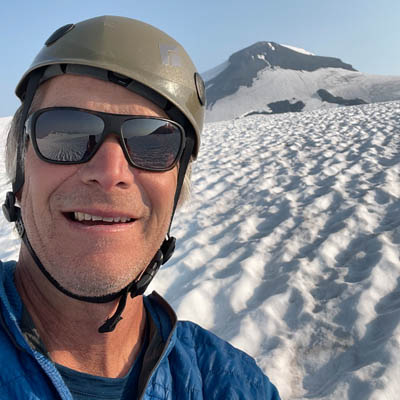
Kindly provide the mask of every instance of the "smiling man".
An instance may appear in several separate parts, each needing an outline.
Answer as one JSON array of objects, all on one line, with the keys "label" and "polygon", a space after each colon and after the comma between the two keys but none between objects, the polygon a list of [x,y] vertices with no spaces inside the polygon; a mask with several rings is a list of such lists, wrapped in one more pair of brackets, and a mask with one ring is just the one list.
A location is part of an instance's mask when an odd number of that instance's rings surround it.
[{"label": "smiling man", "polygon": [[21,80],[16,90],[23,103],[14,118],[7,142],[7,168],[13,187],[2,207],[6,218],[15,223],[22,242],[18,261],[5,263],[1,267],[0,360],[3,367],[0,373],[0,398],[21,399],[279,399],[276,389],[262,373],[251,358],[193,323],[177,321],[174,312],[159,295],[142,296],[159,267],[172,256],[175,241],[168,233],[175,209],[187,192],[189,163],[197,156],[203,122],[205,98],[203,81],[185,51],[175,40],[153,27],[135,20],[107,16],[67,25],[54,32]]}]

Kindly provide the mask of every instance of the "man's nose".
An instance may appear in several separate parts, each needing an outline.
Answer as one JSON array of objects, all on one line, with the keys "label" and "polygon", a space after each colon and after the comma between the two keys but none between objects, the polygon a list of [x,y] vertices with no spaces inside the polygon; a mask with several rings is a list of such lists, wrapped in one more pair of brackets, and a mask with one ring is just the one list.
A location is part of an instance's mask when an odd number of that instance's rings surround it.
[{"label": "man's nose", "polygon": [[110,135],[106,138],[90,161],[81,165],[79,172],[82,181],[88,184],[97,184],[102,187],[103,190],[108,191],[114,188],[128,188],[134,181],[134,173],[133,168],[131,168],[126,158],[118,138]]}]

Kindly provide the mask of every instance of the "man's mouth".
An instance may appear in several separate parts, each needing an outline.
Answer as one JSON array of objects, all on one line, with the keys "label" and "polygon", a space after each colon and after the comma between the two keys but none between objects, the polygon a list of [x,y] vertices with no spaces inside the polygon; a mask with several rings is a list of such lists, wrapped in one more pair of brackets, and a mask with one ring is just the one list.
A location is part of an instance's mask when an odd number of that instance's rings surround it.
[{"label": "man's mouth", "polygon": [[73,221],[78,222],[85,224],[91,225],[104,224],[114,224],[129,223],[134,221],[134,219],[126,216],[109,217],[105,217],[93,215],[81,212],[72,212],[67,214],[67,217]]}]

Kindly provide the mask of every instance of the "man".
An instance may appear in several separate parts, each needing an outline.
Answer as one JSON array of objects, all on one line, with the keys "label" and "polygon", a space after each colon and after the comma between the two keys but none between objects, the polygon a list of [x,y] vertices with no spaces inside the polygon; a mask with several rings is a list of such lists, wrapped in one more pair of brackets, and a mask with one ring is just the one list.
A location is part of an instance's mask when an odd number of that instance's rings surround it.
[{"label": "man", "polygon": [[168,304],[156,293],[146,297],[142,295],[157,270],[172,254],[175,243],[168,230],[178,202],[187,188],[185,178],[190,160],[197,156],[204,113],[204,85],[189,57],[180,45],[164,33],[144,23],[122,17],[99,17],[60,28],[47,41],[15,91],[23,102],[14,119],[7,142],[7,167],[14,189],[8,195],[2,210],[9,221],[15,221],[22,243],[18,261],[2,264],[0,355],[2,364],[0,398],[34,399],[279,399],[277,391],[249,357],[193,323],[179,322]]}]

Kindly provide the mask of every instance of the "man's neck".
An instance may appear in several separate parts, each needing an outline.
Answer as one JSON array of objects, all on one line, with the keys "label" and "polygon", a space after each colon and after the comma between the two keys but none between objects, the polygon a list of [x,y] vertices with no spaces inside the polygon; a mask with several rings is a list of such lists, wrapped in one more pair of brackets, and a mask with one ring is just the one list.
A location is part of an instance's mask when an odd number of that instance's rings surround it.
[{"label": "man's neck", "polygon": [[114,331],[109,333],[99,333],[98,329],[108,317],[114,313],[118,305],[119,299],[108,303],[101,304],[84,302],[70,298],[60,292],[49,283],[41,274],[37,267],[18,261],[15,277],[16,285],[23,302],[30,315],[51,358],[54,362],[75,370],[89,374],[107,377],[121,377],[126,375],[140,351],[144,338],[146,317],[142,296],[128,298],[126,307],[122,315],[123,319],[118,323]]}]

